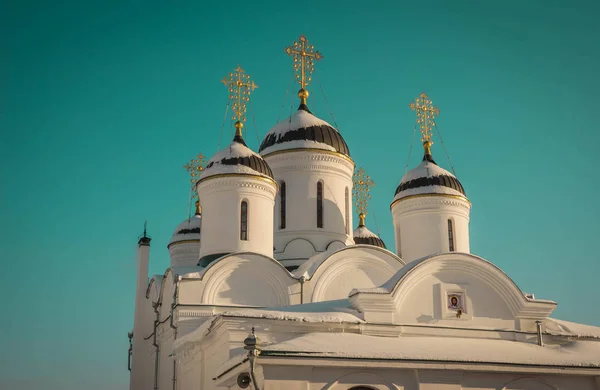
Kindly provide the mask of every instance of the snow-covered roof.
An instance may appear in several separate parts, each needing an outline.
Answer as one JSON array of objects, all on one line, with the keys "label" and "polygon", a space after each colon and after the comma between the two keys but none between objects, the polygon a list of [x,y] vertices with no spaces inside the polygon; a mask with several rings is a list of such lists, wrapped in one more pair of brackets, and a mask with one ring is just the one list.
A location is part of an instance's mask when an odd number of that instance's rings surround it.
[{"label": "snow-covered roof", "polygon": [[169,246],[172,244],[177,242],[195,240],[200,241],[200,237],[201,217],[197,216],[192,216],[194,217],[187,218],[178,225],[175,230],[168,245]]},{"label": "snow-covered roof", "polygon": [[365,225],[359,225],[353,232],[353,238],[356,244],[363,244],[376,246],[386,248],[385,244],[381,238],[377,235],[369,230]]},{"label": "snow-covered roof", "polygon": [[335,151],[349,156],[349,150],[347,145],[340,133],[332,126],[328,123],[314,116],[308,109],[302,107],[299,109],[288,118],[275,125],[266,135],[258,151],[264,156],[274,152],[283,150],[306,149],[318,149],[330,151]]},{"label": "snow-covered roof", "polygon": [[199,176],[199,181],[217,175],[230,174],[255,175],[273,179],[273,175],[271,170],[267,163],[263,160],[261,156],[247,147],[241,136],[236,136],[230,145],[214,155],[208,162],[205,168]]},{"label": "snow-covered roof", "polygon": [[426,194],[442,194],[460,196],[464,197],[466,196],[463,186],[453,174],[437,165],[430,155],[426,155],[421,163],[416,167],[405,174],[396,190],[394,201],[413,195]]},{"label": "snow-covered roof", "polygon": [[380,337],[346,333],[311,333],[286,341],[261,348],[261,355],[265,356],[274,355],[372,359],[391,360],[421,360],[451,362],[466,362],[553,366],[588,367],[600,367],[600,342],[579,341],[558,345],[546,345],[541,347],[536,344],[508,340],[473,338],[418,336]]}]

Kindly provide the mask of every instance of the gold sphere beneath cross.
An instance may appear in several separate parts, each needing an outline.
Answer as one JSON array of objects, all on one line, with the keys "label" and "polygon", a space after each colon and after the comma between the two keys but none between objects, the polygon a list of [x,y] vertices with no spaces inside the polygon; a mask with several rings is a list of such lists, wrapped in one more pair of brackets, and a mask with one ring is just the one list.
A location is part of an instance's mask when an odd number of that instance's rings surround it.
[{"label": "gold sphere beneath cross", "polygon": [[303,88],[298,91],[298,96],[299,98],[304,100],[308,98],[309,96],[309,92],[305,89]]},{"label": "gold sphere beneath cross", "polygon": [[237,130],[241,130],[243,127],[244,126],[242,122],[238,121],[236,121],[234,125],[234,126]]}]

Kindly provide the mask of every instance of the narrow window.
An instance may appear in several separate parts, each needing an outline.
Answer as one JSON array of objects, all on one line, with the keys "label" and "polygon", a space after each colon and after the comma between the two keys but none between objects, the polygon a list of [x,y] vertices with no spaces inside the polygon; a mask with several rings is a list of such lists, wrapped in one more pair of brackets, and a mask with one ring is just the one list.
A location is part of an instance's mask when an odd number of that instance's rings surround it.
[{"label": "narrow window", "polygon": [[345,218],[347,234],[350,234],[349,209],[349,190],[347,186],[345,189]]},{"label": "narrow window", "polygon": [[323,184],[320,180],[317,184],[317,227],[319,228],[323,228]]},{"label": "narrow window", "polygon": [[243,240],[248,240],[248,205],[247,201],[242,201],[241,206],[241,210],[240,231],[240,239]]},{"label": "narrow window", "polygon": [[449,251],[454,251],[455,249],[454,239],[453,224],[451,219],[448,219],[448,231],[449,247]]},{"label": "narrow window", "polygon": [[397,238],[397,253],[398,257],[402,258],[402,248],[401,233],[401,229],[399,225],[397,228],[396,234]]},{"label": "narrow window", "polygon": [[280,229],[285,229],[286,227],[286,183],[282,181],[280,185]]}]

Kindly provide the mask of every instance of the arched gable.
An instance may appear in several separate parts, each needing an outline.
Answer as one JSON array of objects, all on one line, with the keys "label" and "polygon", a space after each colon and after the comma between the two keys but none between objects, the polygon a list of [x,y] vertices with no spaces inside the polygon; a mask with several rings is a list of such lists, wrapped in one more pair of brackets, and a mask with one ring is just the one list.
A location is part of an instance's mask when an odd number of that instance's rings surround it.
[{"label": "arched gable", "polygon": [[263,307],[284,306],[296,303],[291,297],[298,284],[297,280],[276,260],[260,254],[248,252],[242,252],[224,256],[213,262],[199,275],[204,284],[201,291],[201,304],[222,305],[258,306]]},{"label": "arched gable", "polygon": [[290,259],[307,258],[311,256],[317,252],[315,247],[309,240],[302,238],[296,238],[286,243],[286,244],[282,251],[277,253],[278,258],[285,259]]},{"label": "arched gable", "polygon": [[[447,322],[458,325],[456,321],[467,321],[472,320],[474,324],[504,327],[519,327],[519,319],[546,318],[556,306],[554,302],[527,298],[514,282],[502,271],[492,263],[474,255],[461,253],[448,253],[426,257],[410,263],[379,288],[353,291],[350,299],[358,309],[365,312],[365,320],[369,311],[380,320],[386,319],[398,323],[432,323],[443,324]],[[452,307],[450,297],[457,297],[458,307]],[[385,302],[387,313],[381,310],[381,305]]]},{"label": "arched gable", "polygon": [[152,303],[156,303],[160,301],[160,296],[162,288],[163,275],[153,275],[148,285],[146,292],[146,298],[152,301]]},{"label": "arched gable", "polygon": [[304,287],[306,296],[310,296],[310,301],[315,302],[338,299],[347,297],[349,292],[356,288],[367,288],[381,285],[396,273],[404,264],[402,260],[392,253],[382,248],[366,245],[355,245],[345,247],[332,252],[328,252],[317,255],[307,261],[294,274],[304,276],[306,280]]},{"label": "arched gable", "polygon": [[398,388],[390,381],[380,375],[372,372],[358,371],[348,373],[344,374],[328,384],[323,388],[329,390],[352,390],[357,389],[364,390],[362,389],[375,390],[394,390]]}]

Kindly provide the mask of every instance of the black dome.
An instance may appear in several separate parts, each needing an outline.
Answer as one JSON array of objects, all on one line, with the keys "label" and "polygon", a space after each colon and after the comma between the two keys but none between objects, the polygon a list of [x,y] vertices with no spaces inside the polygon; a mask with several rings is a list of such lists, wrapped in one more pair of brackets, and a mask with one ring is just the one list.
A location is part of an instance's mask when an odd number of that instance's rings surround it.
[{"label": "black dome", "polygon": [[362,244],[371,245],[387,249],[383,241],[378,237],[374,235],[375,236],[365,237],[354,237],[354,240],[356,244]]},{"label": "black dome", "polygon": [[421,164],[417,167],[409,172],[405,177],[409,176],[408,180],[403,179],[402,181],[395,191],[395,199],[402,191],[424,187],[439,186],[449,188],[456,191],[465,196],[466,196],[465,190],[459,180],[452,174],[437,165],[430,154],[426,154],[423,159]]},{"label": "black dome", "polygon": [[[252,169],[258,173],[274,179],[272,171],[268,164],[260,156],[249,149],[241,136],[236,135],[228,150],[223,151],[213,158],[207,165],[202,176],[206,177],[211,176],[211,168],[221,165],[222,166],[245,166]],[[242,154],[238,154],[241,150]]]},{"label": "black dome", "polygon": [[[318,143],[327,145],[336,151],[347,156],[350,156],[349,148],[341,135],[337,130],[327,123],[315,117],[310,111],[306,105],[301,105],[296,113],[291,117],[275,126],[265,137],[259,149],[260,153],[275,145],[293,141],[312,141]],[[290,147],[290,149],[297,149],[297,147]],[[295,120],[301,116],[300,120]],[[268,149],[265,154],[269,153]]]}]

